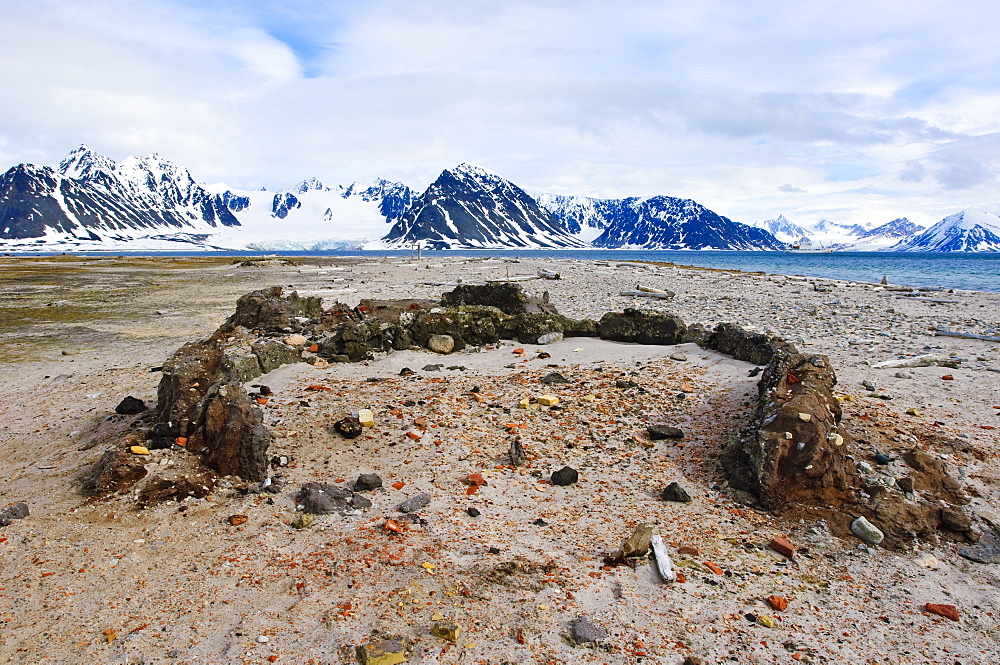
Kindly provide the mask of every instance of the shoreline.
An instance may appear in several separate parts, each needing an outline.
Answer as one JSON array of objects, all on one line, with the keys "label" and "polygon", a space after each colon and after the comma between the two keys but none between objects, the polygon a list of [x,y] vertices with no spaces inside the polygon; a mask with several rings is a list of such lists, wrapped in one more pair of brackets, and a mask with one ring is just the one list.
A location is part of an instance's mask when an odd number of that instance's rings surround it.
[{"label": "shoreline", "polygon": [[[384,360],[320,370],[298,363],[261,378],[276,392],[264,413],[277,438],[273,454],[295,458],[283,472],[289,487],[272,500],[226,487],[205,498],[134,511],[126,496],[90,502],[77,487],[103,448],[78,449],[123,422],[105,419],[125,393],[153,402],[158,374],[149,372],[184,342],[206,337],[234,310],[235,296],[273,284],[354,304],[362,297],[440,297],[442,282],[524,276],[555,264],[563,279],[521,282],[528,293],[546,292],[562,314],[578,318],[638,306],[679,314],[688,324],[731,322],[784,337],[805,353],[828,354],[839,379],[837,392],[847,415],[875,445],[899,445],[929,429],[951,435],[984,452],[984,460],[953,452],[947,456],[977,493],[969,510],[998,511],[1000,441],[993,426],[1000,416],[1000,344],[932,336],[930,328],[956,321],[980,333],[993,323],[984,317],[1000,309],[1000,293],[956,291],[953,304],[906,300],[872,285],[663,265],[603,265],[585,260],[438,259],[419,262],[324,259],[283,266],[284,257],[255,266],[201,265],[102,266],[99,274],[75,273],[64,284],[24,296],[42,311],[53,288],[71,298],[96,285],[133,281],[87,320],[40,325],[46,334],[60,325],[89,328],[78,347],[60,348],[77,333],[33,336],[37,323],[15,328],[32,360],[0,363],[0,412],[7,418],[4,502],[28,501],[32,515],[3,529],[6,636],[0,639],[0,654],[11,662],[269,662],[353,662],[352,648],[377,635],[403,634],[417,654],[407,662],[639,662],[679,664],[689,654],[714,662],[730,657],[822,663],[886,658],[905,664],[959,659],[964,665],[997,662],[1000,572],[959,558],[951,541],[923,542],[915,552],[857,549],[858,542],[833,538],[815,522],[784,521],[738,504],[720,481],[715,456],[727,432],[738,427],[757,380],[747,376],[750,366],[685,347],[686,362],[659,355],[627,355],[566,340],[548,360],[515,357],[512,343],[484,353],[390,355]],[[374,495],[372,511],[356,517],[322,516],[311,529],[291,530],[295,490],[304,480],[351,480],[366,471],[406,484]],[[603,569],[599,557],[648,517],[674,546],[696,547],[700,554],[675,557],[689,582],[663,586],[649,567]],[[401,539],[378,529],[395,504],[418,490],[433,493],[426,525],[414,524]],[[518,411],[517,400],[538,388],[539,375],[564,372],[574,383],[558,389],[568,408],[563,414]],[[525,444],[540,460],[523,474],[497,467],[511,418],[526,423]],[[376,410],[376,429],[356,446],[329,434],[334,415],[370,406]],[[956,368],[911,367],[909,379],[872,366],[880,361],[931,352],[967,359]],[[604,649],[573,648],[563,640],[568,620],[586,615],[609,632]],[[679,423],[689,435],[683,445],[634,443],[647,421]],[[575,489],[536,482],[563,462],[580,466],[583,481]],[[459,623],[465,632],[451,647],[427,634],[437,612]],[[790,561],[759,546],[782,533],[810,555]],[[694,496],[693,504],[665,504],[655,493],[670,480],[679,480]],[[619,296],[638,282],[677,293],[671,302]],[[962,615],[958,624],[919,613],[925,602],[955,604]],[[403,436],[421,415],[433,425],[418,445]],[[473,471],[486,475],[487,485],[468,495],[462,479]],[[787,612],[776,612],[763,600],[772,593],[792,598]],[[640,394],[614,388],[617,377],[631,378],[648,392]],[[775,629],[745,620],[747,612],[777,617]],[[424,372],[420,359],[471,368]],[[696,388],[685,401],[672,398],[685,381]],[[715,576],[702,563],[711,560],[733,574]],[[936,570],[913,563],[927,553],[936,557]],[[225,522],[232,513],[250,516],[242,528]],[[411,381],[397,375],[403,362],[419,373]],[[303,389],[314,382],[334,389],[320,394]],[[485,403],[467,397],[475,384]]]}]

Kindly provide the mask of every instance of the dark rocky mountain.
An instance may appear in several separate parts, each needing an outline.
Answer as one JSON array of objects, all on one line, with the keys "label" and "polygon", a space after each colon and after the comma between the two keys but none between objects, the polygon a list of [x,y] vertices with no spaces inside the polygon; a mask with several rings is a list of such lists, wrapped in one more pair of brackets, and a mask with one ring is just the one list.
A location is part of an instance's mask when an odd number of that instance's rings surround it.
[{"label": "dark rocky mountain", "polygon": [[885,224],[866,231],[862,237],[865,238],[904,238],[922,232],[925,228],[912,222],[906,218],[902,217],[893,220]]},{"label": "dark rocky mountain", "polygon": [[541,208],[535,200],[514,184],[491,172],[471,164],[462,164],[453,169],[444,171],[416,200],[382,240],[392,245],[403,245],[422,240],[429,248],[575,248],[587,245],[573,236],[550,214]]},{"label": "dark rocky mountain", "polygon": [[158,234],[169,240],[183,240],[187,237],[200,238],[223,227],[240,226],[228,203],[222,196],[211,194],[195,182],[188,171],[153,155],[143,159],[129,158],[119,165],[81,145],[66,157],[57,168],[20,164],[0,176],[0,240],[82,240],[94,243],[104,240],[119,241]]},{"label": "dark rocky mountain", "polygon": [[592,242],[593,246],[603,248],[759,250],[781,250],[786,246],[767,231],[732,221],[717,214],[692,200],[665,196],[654,196],[649,198],[635,197],[620,199],[588,199],[581,197],[545,197],[549,210],[570,229],[603,228],[602,232]]}]

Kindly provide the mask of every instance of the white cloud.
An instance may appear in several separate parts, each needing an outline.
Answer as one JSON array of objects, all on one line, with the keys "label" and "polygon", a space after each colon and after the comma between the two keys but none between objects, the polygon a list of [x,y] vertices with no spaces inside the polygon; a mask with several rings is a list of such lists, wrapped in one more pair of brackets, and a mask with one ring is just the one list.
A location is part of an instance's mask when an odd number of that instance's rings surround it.
[{"label": "white cloud", "polygon": [[735,0],[602,2],[594,0],[523,2],[472,0],[425,3],[379,0],[364,2],[278,1],[110,0],[88,3],[0,0],[0,56],[7,65],[0,72],[0,159],[52,163],[82,141],[114,158],[156,151],[186,166],[205,181],[228,180],[234,185],[280,187],[313,175],[334,183],[385,176],[424,187],[441,169],[465,160],[482,163],[526,187],[612,196],[663,193],[691,197],[734,219],[764,218],[791,211],[866,222],[875,211],[926,219],[956,210],[995,191],[1000,170],[992,137],[1000,128],[1000,79],[994,37],[1000,27],[1000,5],[982,0],[959,3],[764,0],[750,5]]}]

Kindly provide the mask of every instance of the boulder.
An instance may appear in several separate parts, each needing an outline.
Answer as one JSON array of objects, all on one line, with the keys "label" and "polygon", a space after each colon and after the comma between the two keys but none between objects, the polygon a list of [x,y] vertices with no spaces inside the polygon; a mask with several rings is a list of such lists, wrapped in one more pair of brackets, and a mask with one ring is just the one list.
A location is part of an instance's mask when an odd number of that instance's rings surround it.
[{"label": "boulder", "polygon": [[681,342],[687,327],[679,317],[650,310],[641,310],[629,308],[622,313],[606,313],[597,324],[597,330],[600,337],[606,340],[644,344],[673,345]]},{"label": "boulder", "polygon": [[131,396],[127,396],[115,407],[115,412],[122,415],[135,415],[146,411],[148,407],[146,405],[141,399]]},{"label": "boulder", "polygon": [[526,295],[519,284],[506,282],[495,282],[484,285],[459,285],[453,291],[442,294],[442,304],[448,307],[457,307],[467,305],[478,305],[495,307],[504,313],[510,315],[525,313],[556,313],[555,307],[549,304],[547,292],[540,298]]},{"label": "boulder", "polygon": [[204,411],[204,422],[201,439],[202,448],[191,452],[200,452],[203,462],[209,467],[224,475],[235,475],[251,481],[262,481],[268,476],[267,450],[272,440],[272,435],[262,423],[262,415],[259,409],[253,406],[247,393],[238,382],[234,381],[217,387],[208,398]]},{"label": "boulder", "polygon": [[294,347],[274,339],[263,338],[254,343],[251,347],[252,351],[260,366],[262,373],[266,374],[285,364],[291,364],[303,361],[301,351]]},{"label": "boulder", "polygon": [[303,319],[315,324],[323,318],[322,302],[321,298],[315,297],[300,298],[296,292],[284,297],[280,286],[274,286],[249,293],[239,298],[235,312],[223,326],[227,330],[237,327],[268,332],[301,332],[304,328]]},{"label": "boulder", "polygon": [[448,354],[453,352],[455,348],[455,340],[451,335],[441,334],[437,334],[431,336],[428,340],[427,347],[430,351],[441,354]]}]

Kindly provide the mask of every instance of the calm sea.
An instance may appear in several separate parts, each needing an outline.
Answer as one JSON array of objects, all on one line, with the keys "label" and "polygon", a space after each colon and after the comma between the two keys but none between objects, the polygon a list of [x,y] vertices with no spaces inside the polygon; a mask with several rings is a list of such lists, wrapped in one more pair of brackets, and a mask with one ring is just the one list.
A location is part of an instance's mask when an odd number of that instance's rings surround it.
[{"label": "calm sea", "polygon": [[[635,250],[452,250],[448,251],[423,251],[424,260],[448,256],[469,256],[511,258],[561,258],[620,261],[656,261],[712,268],[732,269],[750,272],[761,271],[772,274],[811,276],[866,282],[880,282],[885,275],[890,283],[923,288],[958,289],[1000,292],[1000,253],[914,253],[892,252],[839,252],[828,254],[801,254],[780,252]],[[393,251],[263,252],[221,252],[226,255],[341,256],[410,256],[409,250]],[[113,254],[144,255],[156,254],[149,252],[108,252],[101,255]],[[205,252],[182,252],[186,255],[211,255],[219,253]]]}]

